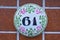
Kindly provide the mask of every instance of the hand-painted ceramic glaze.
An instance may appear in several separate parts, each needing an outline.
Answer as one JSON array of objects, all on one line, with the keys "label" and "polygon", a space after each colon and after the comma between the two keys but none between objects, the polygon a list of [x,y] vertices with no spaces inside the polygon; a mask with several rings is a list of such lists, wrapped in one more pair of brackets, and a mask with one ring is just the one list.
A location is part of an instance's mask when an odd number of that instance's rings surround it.
[{"label": "hand-painted ceramic glaze", "polygon": [[16,28],[21,34],[26,36],[29,37],[33,37],[39,35],[43,30],[44,32],[45,27],[46,29],[47,20],[47,16],[43,8],[36,4],[28,3],[30,4],[26,4],[20,7],[16,12],[14,16],[14,24]]}]

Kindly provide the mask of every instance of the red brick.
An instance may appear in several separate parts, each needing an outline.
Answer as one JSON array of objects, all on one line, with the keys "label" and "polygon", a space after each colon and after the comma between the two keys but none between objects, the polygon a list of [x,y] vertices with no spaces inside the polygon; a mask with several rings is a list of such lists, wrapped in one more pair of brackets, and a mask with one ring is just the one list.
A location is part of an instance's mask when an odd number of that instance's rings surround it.
[{"label": "red brick", "polygon": [[56,34],[46,34],[45,39],[46,40],[60,40],[60,35]]},{"label": "red brick", "polygon": [[0,9],[0,30],[4,31],[8,30],[12,31],[10,30],[15,30],[14,23],[13,24],[13,19],[16,9]]},{"label": "red brick", "polygon": [[42,34],[39,35],[35,37],[28,37],[21,35],[20,36],[20,40],[42,40]]},{"label": "red brick", "polygon": [[60,10],[46,10],[46,11],[48,18],[48,22],[47,26],[46,31],[60,31]]},{"label": "red brick", "polygon": [[28,3],[34,3],[39,5],[42,6],[42,0],[20,0],[20,6]]},{"label": "red brick", "polygon": [[0,0],[0,6],[16,6],[16,0]]},{"label": "red brick", "polygon": [[60,0],[46,0],[46,6],[51,7],[49,6],[54,6],[57,7],[55,6],[60,7]]}]

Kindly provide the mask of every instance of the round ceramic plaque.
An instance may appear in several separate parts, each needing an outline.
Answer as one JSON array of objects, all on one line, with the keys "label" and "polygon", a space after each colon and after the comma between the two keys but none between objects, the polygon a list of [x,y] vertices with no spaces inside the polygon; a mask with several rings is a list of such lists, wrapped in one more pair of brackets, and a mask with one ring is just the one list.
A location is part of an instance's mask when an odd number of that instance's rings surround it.
[{"label": "round ceramic plaque", "polygon": [[39,35],[43,30],[44,32],[45,27],[46,29],[47,20],[47,16],[43,8],[36,4],[28,3],[30,4],[26,4],[20,7],[16,12],[14,16],[14,24],[16,28],[19,32],[20,33],[23,35],[27,36],[28,37],[33,37]]}]

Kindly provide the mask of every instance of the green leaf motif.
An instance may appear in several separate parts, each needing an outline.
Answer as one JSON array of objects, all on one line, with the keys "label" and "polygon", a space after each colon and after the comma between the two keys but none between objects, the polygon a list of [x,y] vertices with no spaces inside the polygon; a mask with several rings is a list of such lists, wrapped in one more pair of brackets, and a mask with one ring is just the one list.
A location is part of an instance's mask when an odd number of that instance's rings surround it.
[{"label": "green leaf motif", "polygon": [[40,21],[41,19],[44,24],[46,20],[45,18],[47,17],[43,16],[40,15],[39,17]]},{"label": "green leaf motif", "polygon": [[21,17],[23,15],[18,15]]},{"label": "green leaf motif", "polygon": [[27,29],[28,35],[29,36],[33,36],[33,31],[31,27],[28,31]]},{"label": "green leaf motif", "polygon": [[41,22],[43,29],[45,27],[47,19],[46,18],[48,17],[41,15],[40,14],[39,19],[43,21],[39,22],[40,24]]},{"label": "green leaf motif", "polygon": [[32,36],[33,35],[32,31],[29,30],[28,32],[28,36]]},{"label": "green leaf motif", "polygon": [[32,28],[29,29],[32,30]]},{"label": "green leaf motif", "polygon": [[22,25],[21,22],[20,25]]},{"label": "green leaf motif", "polygon": [[29,13],[34,12],[34,7],[29,7],[28,5],[27,12]]}]

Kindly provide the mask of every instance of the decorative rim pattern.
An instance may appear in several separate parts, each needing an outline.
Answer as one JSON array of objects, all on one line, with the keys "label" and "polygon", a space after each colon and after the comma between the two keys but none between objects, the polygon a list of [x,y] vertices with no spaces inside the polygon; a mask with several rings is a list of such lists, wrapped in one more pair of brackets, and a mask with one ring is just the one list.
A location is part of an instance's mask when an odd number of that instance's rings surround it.
[{"label": "decorative rim pattern", "polygon": [[[44,31],[45,28],[46,28],[46,25],[47,25],[47,16],[45,12],[43,9],[43,8],[35,4],[32,4],[32,3],[26,4],[20,7],[19,10],[16,11],[15,15],[14,15],[14,24],[16,28],[22,35],[25,35],[25,36],[32,37],[39,35],[42,31]],[[24,24],[24,22],[22,22],[22,20],[25,21],[23,20],[24,17],[29,17],[29,20],[30,20],[30,25],[29,26],[27,21],[25,22],[26,25],[23,25]],[[35,21],[37,22],[37,24],[35,24]],[[26,20],[28,19],[26,18]],[[27,27],[26,25],[28,25]],[[34,19],[34,20],[33,19]],[[36,20],[35,19],[36,19]],[[35,21],[34,20],[35,20]],[[33,23],[34,23],[34,24]]]}]

